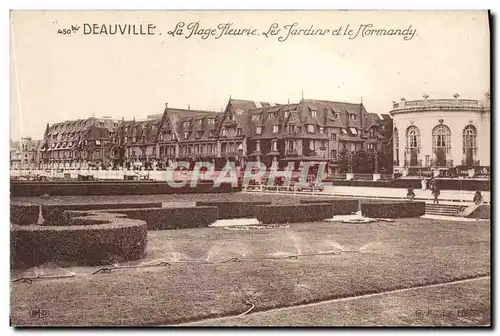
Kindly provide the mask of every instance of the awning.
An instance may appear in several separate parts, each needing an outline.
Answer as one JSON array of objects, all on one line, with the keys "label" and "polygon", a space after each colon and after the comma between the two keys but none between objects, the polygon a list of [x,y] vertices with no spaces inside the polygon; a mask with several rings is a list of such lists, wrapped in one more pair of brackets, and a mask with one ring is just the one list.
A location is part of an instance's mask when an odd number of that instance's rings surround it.
[{"label": "awning", "polygon": [[100,145],[101,144],[100,140],[95,140],[96,144],[96,145]]},{"label": "awning", "polygon": [[349,130],[353,135],[357,135],[358,133],[356,129],[357,128],[351,127],[350,126]]}]

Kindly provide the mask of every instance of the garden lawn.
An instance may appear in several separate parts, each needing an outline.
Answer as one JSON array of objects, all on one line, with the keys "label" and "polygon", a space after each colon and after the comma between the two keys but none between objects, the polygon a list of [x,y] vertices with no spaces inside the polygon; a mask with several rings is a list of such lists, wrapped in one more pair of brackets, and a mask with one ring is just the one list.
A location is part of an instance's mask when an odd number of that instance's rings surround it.
[{"label": "garden lawn", "polygon": [[[331,299],[483,276],[490,274],[490,222],[455,222],[424,219],[401,219],[394,223],[349,224],[334,222],[292,224],[288,229],[250,230],[240,231],[221,228],[207,228],[148,232],[147,256],[141,261],[146,263],[164,260],[204,260],[215,264],[181,263],[166,267],[114,270],[110,273],[88,274],[96,268],[72,268],[77,277],[69,279],[35,281],[31,284],[13,283],[11,287],[11,323],[16,326],[145,326],[174,324],[242,313],[249,308],[247,301],[253,302],[257,311]],[[342,324],[359,323],[365,325],[377,324],[374,319],[388,309],[388,304],[353,302],[350,315],[359,317],[337,315],[333,323]],[[461,289],[442,294],[438,291],[432,295],[418,291],[408,299],[398,299],[400,304],[409,301],[421,302],[423,307],[433,306],[452,299],[459,303],[465,293]],[[295,260],[245,260],[244,258],[289,254],[304,254],[342,249],[360,251],[327,256],[305,256]],[[400,317],[392,320],[405,325],[432,323],[402,312]],[[30,309],[47,309],[49,316],[30,318]],[[242,262],[219,263],[235,256]],[[484,320],[473,320],[470,324],[482,324]],[[289,319],[287,325],[296,325],[293,319]],[[319,310],[312,315],[327,313]],[[488,303],[480,309],[490,309]],[[319,316],[318,323],[325,323]]]}]

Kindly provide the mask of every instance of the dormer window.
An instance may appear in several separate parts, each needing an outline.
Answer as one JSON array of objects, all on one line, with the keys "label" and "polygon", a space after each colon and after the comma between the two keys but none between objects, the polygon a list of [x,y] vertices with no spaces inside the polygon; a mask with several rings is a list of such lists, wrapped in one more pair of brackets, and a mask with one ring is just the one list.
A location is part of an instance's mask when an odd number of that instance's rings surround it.
[{"label": "dormer window", "polygon": [[202,124],[202,119],[198,119],[200,120],[197,120],[197,125],[201,126]]},{"label": "dormer window", "polygon": [[262,130],[263,130],[262,126],[258,126],[256,129],[256,134],[260,135],[261,133],[262,135]]},{"label": "dormer window", "polygon": [[287,119],[290,113],[289,111],[285,111],[284,114],[284,118]]},{"label": "dormer window", "polygon": [[375,135],[374,130],[373,128],[370,128],[369,132],[369,136],[370,138],[374,138]]},{"label": "dormer window", "polygon": [[273,140],[272,143],[272,149],[273,151],[277,151],[278,149],[277,144],[277,140]]},{"label": "dormer window", "polygon": [[319,132],[320,134],[324,134],[324,127],[319,127]]},{"label": "dormer window", "polygon": [[307,125],[308,134],[309,133],[314,133],[315,131],[315,125],[311,124]]},{"label": "dormer window", "polygon": [[189,137],[189,132],[184,132],[184,139],[188,139]]},{"label": "dormer window", "polygon": [[185,128],[188,128],[190,126],[190,122],[189,121],[185,121],[183,124],[184,129]]},{"label": "dormer window", "polygon": [[237,136],[242,136],[242,129],[241,128],[237,128]]},{"label": "dormer window", "polygon": [[222,128],[221,132],[221,136],[224,137],[228,136],[227,135],[227,130],[224,128]]},{"label": "dormer window", "polygon": [[176,136],[175,133],[172,132],[171,135],[171,140],[174,141],[176,140]]},{"label": "dormer window", "polygon": [[163,141],[164,139],[164,134],[162,133],[160,133],[159,138],[160,141]]},{"label": "dormer window", "polygon": [[275,113],[273,112],[268,112],[268,115],[269,119],[274,119],[275,117]]},{"label": "dormer window", "polygon": [[310,108],[310,114],[312,118],[317,118],[317,110],[313,108]]},{"label": "dormer window", "polygon": [[209,118],[208,117],[207,122],[209,125],[213,125],[214,124],[214,120],[216,119],[213,118]]},{"label": "dormer window", "polygon": [[277,134],[279,130],[279,126],[278,125],[274,125],[273,128],[273,134]]},{"label": "dormer window", "polygon": [[335,112],[334,114],[334,118],[337,119],[340,117],[339,113]]},{"label": "dormer window", "polygon": [[349,114],[349,119],[354,120],[356,120],[356,114]]}]

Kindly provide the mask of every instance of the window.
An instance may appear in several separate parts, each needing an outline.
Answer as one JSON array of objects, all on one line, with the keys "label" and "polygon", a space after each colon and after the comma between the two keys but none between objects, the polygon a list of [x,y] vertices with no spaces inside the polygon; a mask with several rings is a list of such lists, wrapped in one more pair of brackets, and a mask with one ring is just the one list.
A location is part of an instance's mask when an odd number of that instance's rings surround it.
[{"label": "window", "polygon": [[336,142],[337,140],[337,134],[333,133],[331,135],[331,140],[332,142]]},{"label": "window", "polygon": [[310,114],[312,118],[317,118],[317,111],[316,109],[312,109],[311,107],[310,112]]},{"label": "window", "polygon": [[189,135],[189,132],[184,132],[184,139],[188,139]]},{"label": "window", "polygon": [[338,114],[340,113],[335,112],[334,114],[334,118],[337,119],[338,119],[340,115]]},{"label": "window", "polygon": [[164,139],[164,134],[162,133],[160,133],[159,138],[160,141],[163,141]]},{"label": "window", "polygon": [[315,125],[310,124],[306,126],[308,127],[308,133],[314,133],[315,129]]},{"label": "window", "polygon": [[261,119],[261,114],[259,113],[252,115],[252,121],[260,121]]},{"label": "window", "polygon": [[274,119],[275,117],[275,113],[273,112],[268,112],[268,118],[270,119]]},{"label": "window", "polygon": [[330,155],[332,159],[337,159],[337,150],[331,150]]},{"label": "window", "polygon": [[[451,146],[451,131],[447,126],[443,125],[439,125],[434,128],[432,132],[433,144],[433,150],[437,157],[437,160],[441,162],[437,163],[440,165],[444,165],[443,161],[447,156],[450,152]],[[439,157],[440,155],[445,157]]]},{"label": "window", "polygon": [[310,140],[309,143],[309,147],[310,151],[315,151],[315,142],[314,140]]},{"label": "window", "polygon": [[224,153],[225,153],[227,149],[227,145],[226,143],[222,143],[221,146],[221,152]]},{"label": "window", "polygon": [[197,121],[197,125],[200,126],[202,125],[202,121],[204,120],[200,119],[198,120]]},{"label": "window", "polygon": [[162,146],[160,146],[159,153],[161,155],[165,154],[164,153],[164,147]]},{"label": "window", "polygon": [[356,128],[352,127],[350,127],[349,130],[350,131],[352,135],[357,135],[358,133]]},{"label": "window", "polygon": [[175,133],[172,132],[171,135],[171,139],[172,141],[176,140],[176,136]]},{"label": "window", "polygon": [[394,164],[397,166],[399,166],[399,133],[397,128],[394,128],[394,134],[393,138],[394,138],[393,144],[394,150]]},{"label": "window", "polygon": [[320,134],[324,134],[324,127],[319,127],[319,132]]},{"label": "window", "polygon": [[262,135],[262,127],[260,126],[259,125],[256,129],[256,134],[260,135],[261,133]]},{"label": "window", "polygon": [[256,151],[259,152],[260,152],[260,141],[257,141],[256,144]]},{"label": "window", "polygon": [[289,133],[293,133],[291,134],[295,133],[295,125],[291,124],[287,127],[289,128]]},{"label": "window", "polygon": [[136,137],[134,137],[136,136],[132,137],[132,142],[135,143],[136,141]]},{"label": "window", "polygon": [[464,128],[463,133],[463,153],[465,157],[463,164],[470,166],[474,165],[474,162],[477,155],[477,130],[473,125],[469,125]]},{"label": "window", "polygon": [[410,126],[407,130],[407,147],[411,149],[414,148],[419,148],[420,140],[420,133],[418,128],[414,126]]},{"label": "window", "polygon": [[209,125],[213,125],[215,120],[214,118],[209,118],[208,117],[207,122]]},{"label": "window", "polygon": [[241,136],[242,134],[242,129],[241,128],[237,128],[237,136]]},{"label": "window", "polygon": [[155,156],[156,154],[156,147],[153,147],[152,150],[152,155]]},{"label": "window", "polygon": [[368,144],[368,150],[375,150],[376,149],[376,145],[372,143],[370,144]]},{"label": "window", "polygon": [[288,150],[290,151],[294,151],[295,149],[295,141],[293,140],[289,140],[288,143]]},{"label": "window", "polygon": [[222,128],[221,132],[221,136],[224,137],[228,136],[227,135],[227,130],[224,128]]},{"label": "window", "polygon": [[284,118],[287,119],[290,113],[289,111],[284,111]]},{"label": "window", "polygon": [[277,140],[273,140],[272,145],[272,149],[273,151],[277,151],[278,150],[277,145]]},{"label": "window", "polygon": [[347,135],[347,131],[344,127],[343,129],[342,127],[341,132],[343,135]]},{"label": "window", "polygon": [[214,137],[215,136],[215,132],[216,131],[212,130],[210,132],[210,137]]},{"label": "window", "polygon": [[185,128],[188,128],[190,124],[190,122],[189,121],[185,121],[183,124],[184,129]]},{"label": "window", "polygon": [[201,145],[200,148],[200,153],[205,153],[205,145]]},{"label": "window", "polygon": [[279,126],[278,125],[274,125],[273,128],[273,134],[277,134],[279,129]]},{"label": "window", "polygon": [[354,120],[356,120],[356,116],[357,118],[356,114],[349,114],[349,119]]},{"label": "window", "polygon": [[369,138],[374,138],[375,136],[374,128],[373,127],[369,129]]},{"label": "window", "polygon": [[198,143],[196,146],[195,144],[195,153],[198,154],[199,154],[199,150],[200,150]]}]

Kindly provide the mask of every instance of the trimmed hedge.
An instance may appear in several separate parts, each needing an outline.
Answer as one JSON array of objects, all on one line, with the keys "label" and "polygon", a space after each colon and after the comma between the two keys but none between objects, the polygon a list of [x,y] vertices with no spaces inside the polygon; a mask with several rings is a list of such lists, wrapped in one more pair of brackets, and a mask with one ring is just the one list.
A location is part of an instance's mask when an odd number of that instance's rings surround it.
[{"label": "trimmed hedge", "polygon": [[[111,212],[126,215],[132,219],[146,221],[148,230],[161,230],[180,229],[206,227],[215,222],[217,218],[218,211],[217,207],[205,207],[164,208],[128,209],[119,209]],[[104,210],[108,213],[112,210]]]},{"label": "trimmed hedge", "polygon": [[489,219],[491,218],[491,206],[489,205],[483,204],[476,208],[471,214],[466,217],[468,218],[487,219]]},{"label": "trimmed hedge", "polygon": [[11,225],[11,266],[15,268],[25,268],[50,262],[81,265],[102,265],[103,260],[119,261],[139,259],[144,256],[147,243],[147,226],[143,221],[133,220],[103,213],[89,215],[78,220],[88,221],[88,225],[70,226],[60,226],[52,227],[36,225],[25,226]]},{"label": "trimmed hedge", "polygon": [[66,210],[75,210],[86,211],[93,210],[112,209],[127,208],[125,209],[134,208],[161,208],[162,204],[161,202],[148,203],[142,202],[144,203],[105,203],[67,204],[42,205],[42,213],[44,220],[43,225],[47,225],[51,226],[58,225],[68,225],[70,216]]},{"label": "trimmed hedge", "polygon": [[262,205],[270,205],[272,202],[255,202],[251,201],[231,202],[226,201],[212,202],[198,201],[200,202],[196,202],[196,206],[216,206],[218,209],[218,219],[248,218],[253,218],[255,213],[255,206]]},{"label": "trimmed hedge", "polygon": [[25,225],[36,224],[38,220],[39,216],[40,208],[39,210],[40,205],[30,205],[10,204],[10,222],[14,224]]},{"label": "trimmed hedge", "polygon": [[39,196],[45,194],[53,196],[88,195],[143,195],[166,194],[206,193],[226,193],[236,191],[241,191],[241,187],[233,188],[231,184],[223,183],[218,187],[214,187],[213,182],[204,182],[198,183],[196,187],[190,187],[189,183],[185,186],[181,188],[172,188],[167,182],[157,181],[56,181],[48,182],[28,181],[11,181],[10,185],[11,197],[20,197]]},{"label": "trimmed hedge", "polygon": [[255,216],[261,223],[270,224],[304,222],[315,222],[322,221],[325,219],[333,217],[334,213],[334,205],[326,203],[318,203],[316,204],[286,205],[263,205],[255,207]]},{"label": "trimmed hedge", "polygon": [[362,203],[361,206],[362,215],[367,217],[374,218],[396,218],[415,217],[419,217],[425,215],[425,202],[398,202],[396,203]]},{"label": "trimmed hedge", "polygon": [[359,205],[359,200],[349,200],[319,199],[315,200],[309,199],[301,199],[299,204],[309,204],[326,203],[334,205],[334,215],[349,215],[357,212]]}]

